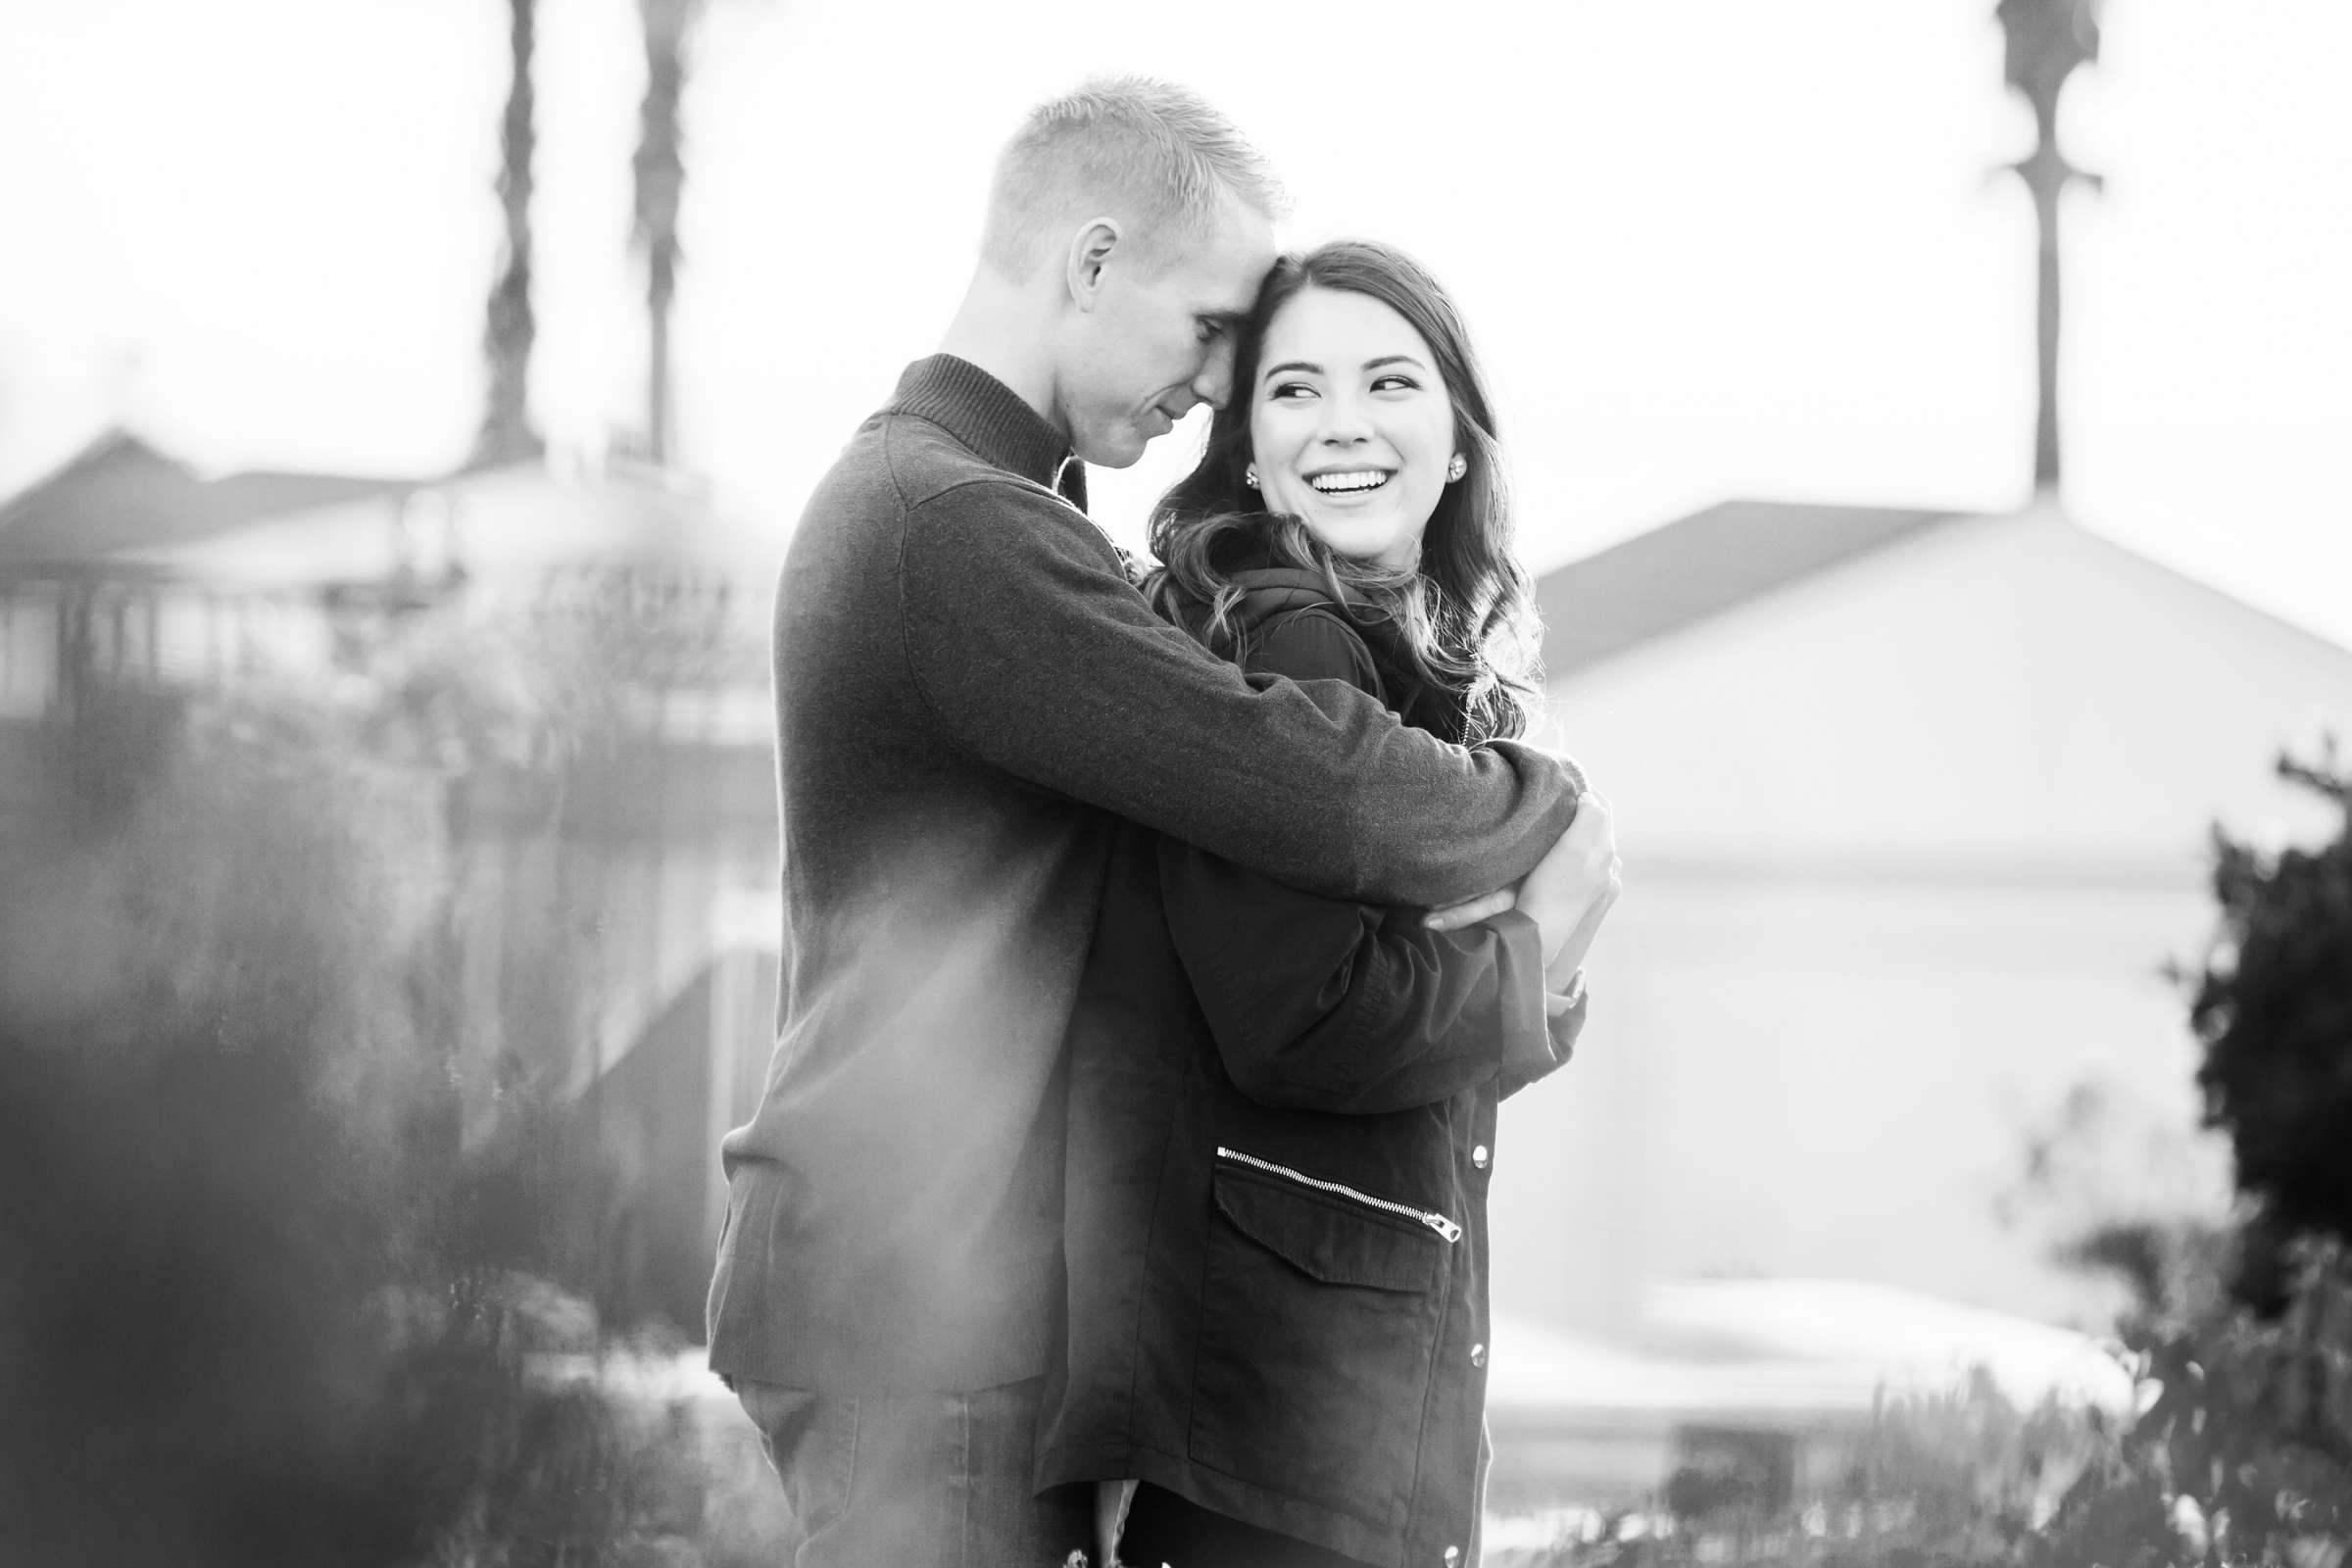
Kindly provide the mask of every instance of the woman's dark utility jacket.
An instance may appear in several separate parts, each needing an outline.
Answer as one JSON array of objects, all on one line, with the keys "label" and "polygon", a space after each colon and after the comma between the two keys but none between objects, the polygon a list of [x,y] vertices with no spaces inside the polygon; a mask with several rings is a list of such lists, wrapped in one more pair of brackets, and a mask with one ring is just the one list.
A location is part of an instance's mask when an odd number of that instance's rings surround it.
[{"label": "woman's dark utility jacket", "polygon": [[[1065,1199],[1066,1324],[1049,1378],[1038,1443],[1038,1487],[1135,1477],[1221,1513],[1387,1568],[1447,1568],[1472,1554],[1480,1498],[1487,1329],[1487,1202],[1497,1100],[1565,1060],[1584,1008],[1546,1020],[1538,928],[1517,910],[1442,936],[1422,928],[1419,911],[1316,899],[1139,828],[1122,826],[1071,1028]],[[1459,707],[1407,681],[1381,628],[1359,631],[1316,572],[1271,565],[1237,575],[1249,591],[1233,615],[1243,666],[1306,682],[1339,679],[1378,692],[1408,719],[1458,740]]]}]

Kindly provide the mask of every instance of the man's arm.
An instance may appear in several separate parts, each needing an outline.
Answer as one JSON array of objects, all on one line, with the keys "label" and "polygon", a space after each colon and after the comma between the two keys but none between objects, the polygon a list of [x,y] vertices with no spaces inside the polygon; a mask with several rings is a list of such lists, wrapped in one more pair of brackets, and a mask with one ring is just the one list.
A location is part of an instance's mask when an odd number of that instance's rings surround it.
[{"label": "man's arm", "polygon": [[1230,1078],[1244,1094],[1268,1105],[1367,1115],[1437,1102],[1500,1075],[1516,1085],[1536,1081],[1563,1061],[1546,1016],[1537,926],[1515,909],[1455,932],[1431,933],[1413,910],[1317,899],[1174,840],[1161,840],[1162,898],[1172,936]]},{"label": "man's arm", "polygon": [[[1438,1102],[1500,1075],[1515,1084],[1532,1083],[1564,1060],[1547,1026],[1541,937],[1533,918],[1514,910],[1446,934],[1427,929],[1414,910],[1319,898],[1302,893],[1190,845],[1162,837],[1157,861],[1166,925],[1231,1079],[1244,1094],[1268,1104],[1337,1113],[1381,1113]],[[1249,667],[1304,681],[1336,681],[1374,693],[1379,682],[1359,635],[1332,612],[1314,609],[1278,621],[1250,649]]]},{"label": "man's arm", "polygon": [[1489,891],[1524,874],[1568,825],[1582,781],[1566,761],[1509,743],[1466,751],[1400,724],[1376,699],[1338,683],[1248,677],[1152,613],[1120,572],[1113,549],[1089,520],[1045,493],[1008,479],[970,482],[908,508],[901,563],[903,637],[914,679],[947,736],[977,758],[1041,786],[1115,812],[1298,887],[1337,897],[1434,906]]}]

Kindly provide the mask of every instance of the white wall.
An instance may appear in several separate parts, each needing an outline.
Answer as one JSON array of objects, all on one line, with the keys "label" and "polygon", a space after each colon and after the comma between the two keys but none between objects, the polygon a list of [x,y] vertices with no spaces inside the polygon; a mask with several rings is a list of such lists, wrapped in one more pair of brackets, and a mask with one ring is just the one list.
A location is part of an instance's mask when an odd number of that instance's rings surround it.
[{"label": "white wall", "polygon": [[2180,1128],[2178,1148],[2137,1185],[2148,1202],[2213,1199],[2227,1179],[2215,1150],[2189,1153],[2195,1056],[2181,995],[2159,974],[2166,959],[2195,959],[2212,925],[2203,884],[2203,832],[2218,813],[2244,831],[2313,833],[2328,821],[2272,779],[2272,755],[2329,715],[2352,738],[2352,657],[2132,559],[2052,517],[1964,520],[1554,683],[1553,706],[1569,743],[1616,805],[1629,889],[1592,962],[1593,1016],[1575,1063],[1505,1109],[1494,1194],[1497,1308],[1599,1329],[1631,1328],[1646,1281],[1721,1273],[1871,1278],[2043,1317],[2092,1317],[2100,1296],[2045,1263],[2049,1223],[2002,1224],[1995,1202],[2020,1184],[2026,1130],[2085,1079],[2118,1089],[2150,1126]]},{"label": "white wall", "polygon": [[1622,839],[1678,856],[1788,857],[1801,848],[1845,858],[2019,856],[2150,864],[2199,853],[2205,821],[2218,810],[2244,828],[2318,826],[2319,812],[2293,812],[2268,773],[2272,753],[2328,716],[2352,722],[2352,654],[2238,606],[2043,514],[1960,520],[1554,682],[1552,705],[1567,743],[1618,805]]}]

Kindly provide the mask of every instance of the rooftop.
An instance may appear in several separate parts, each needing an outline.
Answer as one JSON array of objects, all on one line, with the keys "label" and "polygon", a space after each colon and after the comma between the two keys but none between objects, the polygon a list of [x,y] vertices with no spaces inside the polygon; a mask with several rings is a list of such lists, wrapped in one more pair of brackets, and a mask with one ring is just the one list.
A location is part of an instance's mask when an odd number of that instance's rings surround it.
[{"label": "rooftop", "polygon": [[1547,572],[1537,583],[1537,602],[1544,620],[1545,668],[1554,677],[1592,664],[1785,586],[1910,538],[1967,514],[1939,511],[1734,500],[1706,509]]},{"label": "rooftop", "polygon": [[415,480],[275,471],[246,471],[209,480],[128,431],[115,430],[99,437],[57,469],[0,505],[0,567],[72,565],[127,551],[172,546],[215,536],[272,515],[407,491]]}]

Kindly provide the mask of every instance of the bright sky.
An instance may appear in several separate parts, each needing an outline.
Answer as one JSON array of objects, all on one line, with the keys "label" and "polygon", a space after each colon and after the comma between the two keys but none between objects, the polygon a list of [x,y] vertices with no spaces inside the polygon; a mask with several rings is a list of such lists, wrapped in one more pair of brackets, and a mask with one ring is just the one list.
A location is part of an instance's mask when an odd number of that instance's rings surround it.
[{"label": "bright sky", "polygon": [[[2030,145],[2030,118],[2003,90],[1992,0],[1713,0],[1270,6],[1254,0],[1146,8],[1048,0],[1008,9],[955,0],[712,0],[692,89],[679,372],[683,458],[785,533],[807,484],[909,360],[931,350],[961,290],[992,152],[1029,103],[1098,69],[1147,69],[1203,89],[1275,157],[1300,200],[1292,240],[1363,232],[1416,251],[1457,294],[1494,371],[1521,487],[1523,551],[1539,570],[1729,495],[2000,509],[2022,502],[2031,469],[2034,236],[2023,187],[1989,172]],[[506,63],[501,0],[0,0],[0,493],[30,479],[116,416],[203,466],[438,472],[463,459],[480,411],[480,318],[499,239],[490,182]],[[2068,207],[2067,501],[2085,525],[2347,644],[2352,635],[2352,9],[2339,0],[2110,0],[2104,60],[2069,86],[2066,150],[2109,183]],[[643,326],[624,240],[640,63],[630,0],[551,0],[541,8],[538,419],[559,446],[592,449],[639,416]],[[1097,514],[1123,539],[1198,440],[1200,416],[1130,472],[1097,475]]]}]

